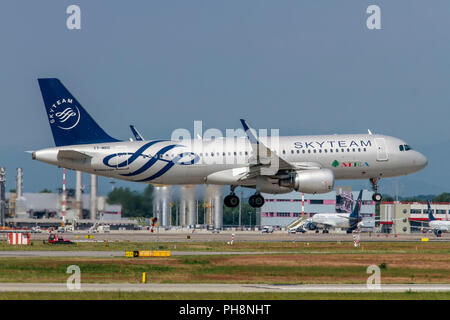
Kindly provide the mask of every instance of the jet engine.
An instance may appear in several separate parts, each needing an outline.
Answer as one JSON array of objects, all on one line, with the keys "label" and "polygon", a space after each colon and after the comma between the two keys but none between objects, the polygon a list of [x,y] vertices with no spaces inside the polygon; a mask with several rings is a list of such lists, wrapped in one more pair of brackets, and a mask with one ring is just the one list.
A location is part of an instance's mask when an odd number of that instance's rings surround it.
[{"label": "jet engine", "polygon": [[300,192],[311,193],[313,194],[318,193],[326,193],[332,191],[334,184],[334,174],[332,170],[328,169],[311,169],[309,170],[302,170],[291,172],[289,178],[283,178],[279,180],[279,185],[283,187],[288,187]]},{"label": "jet engine", "polygon": [[315,224],[311,222],[307,222],[304,226],[306,229],[311,230],[315,230],[317,228]]}]

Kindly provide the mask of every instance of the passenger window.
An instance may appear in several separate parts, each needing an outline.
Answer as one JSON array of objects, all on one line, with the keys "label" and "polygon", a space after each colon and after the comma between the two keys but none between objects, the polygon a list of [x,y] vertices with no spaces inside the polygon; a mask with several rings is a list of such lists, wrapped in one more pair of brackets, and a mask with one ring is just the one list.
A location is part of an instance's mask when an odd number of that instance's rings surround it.
[{"label": "passenger window", "polygon": [[313,153],[316,153],[316,150],[314,148]]},{"label": "passenger window", "polygon": [[311,150],[308,149],[308,153],[311,153]]},{"label": "passenger window", "polygon": [[303,155],[305,152],[305,150],[302,150]]}]

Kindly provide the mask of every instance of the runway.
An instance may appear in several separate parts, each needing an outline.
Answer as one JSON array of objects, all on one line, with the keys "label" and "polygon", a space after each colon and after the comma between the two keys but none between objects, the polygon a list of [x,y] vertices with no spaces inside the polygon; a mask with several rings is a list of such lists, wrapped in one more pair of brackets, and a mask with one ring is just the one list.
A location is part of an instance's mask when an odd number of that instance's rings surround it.
[{"label": "runway", "polygon": [[372,292],[405,292],[409,291],[416,292],[450,292],[450,285],[430,284],[391,284],[381,285],[379,289],[372,289],[360,284],[338,285],[334,284],[330,285],[326,284],[322,285],[279,285],[257,284],[188,284],[184,283],[180,284],[110,284],[81,284],[81,289],[74,289],[70,290],[65,283],[0,283],[0,292],[300,292],[359,292],[363,293]]}]

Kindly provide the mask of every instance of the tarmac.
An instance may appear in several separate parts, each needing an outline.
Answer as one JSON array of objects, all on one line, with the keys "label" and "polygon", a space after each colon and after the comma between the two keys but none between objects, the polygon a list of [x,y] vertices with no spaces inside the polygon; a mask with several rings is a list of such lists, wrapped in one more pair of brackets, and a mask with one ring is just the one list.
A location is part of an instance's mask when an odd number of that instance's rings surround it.
[{"label": "tarmac", "polygon": [[[311,232],[295,234],[290,234],[286,231],[276,231],[273,233],[263,233],[259,231],[222,231],[219,233],[214,233],[204,230],[184,230],[162,230],[152,233],[149,231],[112,231],[109,233],[99,233],[89,234],[85,232],[65,233],[59,234],[66,239],[78,241],[89,241],[93,242],[98,241],[153,242],[184,242],[188,241],[195,242],[204,242],[213,241],[226,242],[231,241],[233,235],[234,241],[267,242],[290,242],[294,241],[305,242],[327,242],[332,241],[353,242],[353,234],[348,234],[340,232],[326,234]],[[450,241],[450,234],[443,234],[442,237],[437,237],[432,234],[415,233],[409,234],[396,234],[360,233],[360,241],[372,242],[381,241],[420,241],[424,237],[434,242],[441,241]],[[31,233],[31,240],[36,241],[44,241],[48,239],[48,233]],[[0,239],[6,240],[6,233],[0,235]],[[93,239],[87,240],[86,237],[91,235]]]},{"label": "tarmac", "polygon": [[358,292],[362,293],[375,292],[450,292],[450,285],[434,284],[390,284],[382,285],[378,288],[374,287],[369,287],[365,284],[333,285],[326,284],[320,285],[278,285],[256,284],[188,284],[184,283],[178,284],[173,283],[169,284],[87,284],[80,283],[80,289],[69,289],[66,283],[0,283],[0,292],[300,292]]}]

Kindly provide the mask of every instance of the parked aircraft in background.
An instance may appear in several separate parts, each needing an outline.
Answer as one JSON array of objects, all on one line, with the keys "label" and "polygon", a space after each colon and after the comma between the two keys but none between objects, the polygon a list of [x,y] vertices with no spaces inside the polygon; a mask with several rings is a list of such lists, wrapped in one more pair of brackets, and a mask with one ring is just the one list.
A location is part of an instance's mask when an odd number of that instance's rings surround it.
[{"label": "parked aircraft in background", "polygon": [[357,228],[361,220],[360,217],[360,213],[362,198],[363,190],[361,190],[358,197],[355,201],[354,208],[352,213],[318,213],[311,217],[310,221],[305,224],[306,228],[311,230],[318,229],[323,229],[323,233],[328,233],[328,229],[340,228],[347,229],[347,233],[349,233]]},{"label": "parked aircraft in background", "polygon": [[413,227],[413,226],[410,228],[419,228],[424,231],[428,230],[433,232],[437,237],[441,237],[442,233],[450,231],[450,221],[440,220],[436,219],[433,214],[433,211],[431,207],[430,201],[427,201],[428,211],[428,227]]}]

